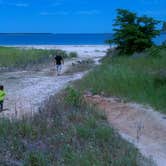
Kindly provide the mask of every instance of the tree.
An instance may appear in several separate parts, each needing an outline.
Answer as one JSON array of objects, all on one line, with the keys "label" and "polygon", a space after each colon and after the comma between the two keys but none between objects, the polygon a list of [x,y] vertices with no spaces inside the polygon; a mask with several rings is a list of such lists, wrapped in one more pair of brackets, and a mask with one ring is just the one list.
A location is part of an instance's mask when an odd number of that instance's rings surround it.
[{"label": "tree", "polygon": [[140,52],[147,48],[151,47],[154,44],[152,40],[155,36],[159,34],[161,32],[158,30],[156,30],[156,25],[160,22],[150,17],[144,16],[138,17],[137,14],[124,9],[117,9],[117,18],[115,19],[115,23],[112,25],[116,28],[113,29],[114,31],[113,39],[108,41],[109,43],[113,43],[117,45],[117,47],[122,53],[127,54],[131,54],[135,52]]},{"label": "tree", "polygon": [[162,29],[161,31],[164,32],[166,32],[166,22],[163,22]]}]

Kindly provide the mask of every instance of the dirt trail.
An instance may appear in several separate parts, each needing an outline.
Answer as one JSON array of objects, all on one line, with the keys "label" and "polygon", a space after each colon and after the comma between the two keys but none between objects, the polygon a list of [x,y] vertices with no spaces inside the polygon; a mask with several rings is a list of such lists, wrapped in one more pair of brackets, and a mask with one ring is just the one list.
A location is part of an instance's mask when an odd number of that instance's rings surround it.
[{"label": "dirt trail", "polygon": [[137,146],[140,150],[142,154],[148,157],[152,157],[155,162],[156,162],[158,166],[166,166],[166,120],[165,118],[166,116],[154,111],[152,109],[147,107],[147,108],[141,105],[132,103],[125,103],[123,102],[118,99],[112,98],[106,98],[99,96],[95,95],[97,96],[86,95],[85,97],[87,101],[97,106],[99,109],[104,110],[107,116],[109,123],[126,139]]},{"label": "dirt trail", "polygon": [[[7,89],[7,98],[5,101],[4,108],[8,108],[9,110],[2,113],[1,112],[1,116],[4,116],[18,118],[23,116],[24,115],[30,115],[36,113],[38,110],[47,99],[52,95],[59,91],[66,86],[72,81],[78,79],[82,77],[84,73],[78,73],[70,75],[62,75],[57,77],[55,71],[51,71],[51,69],[50,68],[46,68],[40,71],[28,71],[14,72],[1,74],[1,83],[5,85],[5,89]],[[63,73],[70,66],[70,62],[68,62],[63,70]]]},{"label": "dirt trail", "polygon": [[[24,115],[30,115],[36,113],[39,109],[50,96],[58,92],[66,86],[70,84],[70,82],[82,78],[85,72],[76,73],[69,75],[62,74],[61,76],[56,76],[54,71],[50,71],[54,67],[53,65],[38,71],[26,71],[12,72],[0,73],[0,84],[4,85],[7,92],[7,99],[5,100],[4,107],[9,109],[9,111],[6,111],[0,114],[1,117],[18,118],[22,117]],[[78,61],[89,58],[96,60],[100,58],[105,55],[105,51],[107,50],[108,46],[57,46],[59,47],[54,46],[50,47],[46,46],[36,46],[36,48],[50,49],[55,48],[62,49],[68,52],[75,51],[77,52],[79,57],[64,63],[66,64],[63,67],[63,73],[69,68],[73,62]]]}]

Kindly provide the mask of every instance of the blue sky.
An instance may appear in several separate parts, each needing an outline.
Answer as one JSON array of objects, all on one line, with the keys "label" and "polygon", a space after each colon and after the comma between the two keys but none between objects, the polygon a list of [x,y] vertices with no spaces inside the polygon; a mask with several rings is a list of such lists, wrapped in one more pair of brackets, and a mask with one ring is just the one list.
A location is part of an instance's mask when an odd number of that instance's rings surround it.
[{"label": "blue sky", "polygon": [[166,0],[0,0],[0,32],[39,32],[62,33],[103,33],[112,32],[112,27],[113,21],[116,16],[116,9],[119,8],[129,9],[130,10],[136,12],[140,15],[146,14],[160,20],[166,20],[166,9],[165,11],[166,4]]}]

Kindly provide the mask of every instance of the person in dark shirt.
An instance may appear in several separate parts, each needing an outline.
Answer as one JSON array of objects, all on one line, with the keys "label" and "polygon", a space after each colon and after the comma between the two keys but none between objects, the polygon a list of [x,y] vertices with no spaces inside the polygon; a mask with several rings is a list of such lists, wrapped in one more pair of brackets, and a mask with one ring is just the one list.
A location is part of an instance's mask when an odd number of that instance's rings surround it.
[{"label": "person in dark shirt", "polygon": [[62,68],[62,64],[64,64],[64,61],[62,56],[60,55],[56,55],[54,59],[55,59],[54,64],[56,65],[56,69],[57,75],[60,75],[61,73]]}]

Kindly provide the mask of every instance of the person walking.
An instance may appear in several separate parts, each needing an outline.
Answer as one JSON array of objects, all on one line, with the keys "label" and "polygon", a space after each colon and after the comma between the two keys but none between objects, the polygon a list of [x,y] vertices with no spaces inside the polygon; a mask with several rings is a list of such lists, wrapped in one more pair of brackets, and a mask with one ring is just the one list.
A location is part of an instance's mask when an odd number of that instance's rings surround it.
[{"label": "person walking", "polygon": [[6,92],[4,90],[4,86],[2,85],[0,85],[0,111],[3,111],[3,105],[4,99],[6,95]]},{"label": "person walking", "polygon": [[58,54],[58,55],[55,56],[54,61],[54,65],[56,65],[56,72],[58,76],[61,74],[62,66],[63,63],[64,65],[64,60],[62,56]]}]

